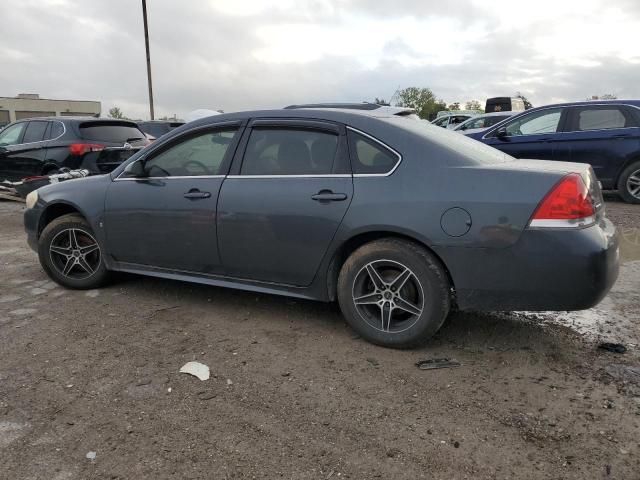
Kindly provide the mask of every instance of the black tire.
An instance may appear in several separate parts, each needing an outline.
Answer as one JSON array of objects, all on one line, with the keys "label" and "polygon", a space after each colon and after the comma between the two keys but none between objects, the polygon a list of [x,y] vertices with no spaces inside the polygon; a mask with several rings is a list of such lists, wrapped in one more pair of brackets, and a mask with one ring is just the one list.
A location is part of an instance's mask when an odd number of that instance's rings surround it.
[{"label": "black tire", "polygon": [[[408,241],[393,238],[374,241],[358,248],[343,264],[338,278],[337,295],[341,310],[348,324],[365,339],[377,345],[395,348],[409,348],[421,345],[438,331],[448,314],[451,306],[451,289],[447,275],[438,259],[422,247]],[[380,288],[373,281],[376,272],[384,287]],[[394,284],[399,285],[401,289],[393,288]],[[402,274],[407,274],[404,281]]]},{"label": "black tire", "polygon": [[[50,278],[62,286],[73,289],[91,289],[99,287],[105,283],[109,273],[105,266],[101,248],[88,222],[81,216],[77,214],[68,214],[55,219],[44,228],[40,236],[38,251],[40,263]],[[65,275],[65,270],[70,266],[69,270]]]},{"label": "black tire", "polygon": [[635,178],[640,179],[640,161],[628,166],[620,175],[618,183],[618,189],[619,193],[625,202],[629,203],[640,204],[640,191],[636,191],[636,197],[630,190],[629,179],[633,176]]}]

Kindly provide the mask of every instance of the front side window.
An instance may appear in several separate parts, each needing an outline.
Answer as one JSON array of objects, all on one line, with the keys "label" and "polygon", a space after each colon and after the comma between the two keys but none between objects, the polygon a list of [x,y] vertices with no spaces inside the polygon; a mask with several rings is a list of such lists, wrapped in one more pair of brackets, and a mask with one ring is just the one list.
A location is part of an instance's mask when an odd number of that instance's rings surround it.
[{"label": "front side window", "polygon": [[613,129],[620,128],[624,128],[633,125],[628,125],[624,113],[618,108],[613,107],[609,108],[584,109],[579,111],[578,116],[578,130],[582,131],[591,130]]},{"label": "front side window", "polygon": [[386,174],[392,171],[399,161],[398,156],[377,142],[365,136],[353,131],[349,130],[348,136],[352,161],[352,169],[354,174]]},{"label": "front side window", "polygon": [[22,143],[30,143],[39,142],[44,139],[44,135],[48,125],[48,122],[44,121],[30,121],[26,129]]},{"label": "front side window", "polygon": [[145,174],[151,177],[203,176],[222,175],[221,167],[237,129],[228,129],[202,133],[191,137],[171,146],[165,150],[145,161]]},{"label": "front side window", "polygon": [[440,127],[446,127],[448,123],[449,117],[445,116],[443,118],[437,119],[432,124]]},{"label": "front side window", "polygon": [[23,122],[8,127],[1,132],[0,133],[0,146],[16,145],[19,142],[26,124],[27,123]]},{"label": "front side window", "polygon": [[241,169],[241,175],[322,175],[331,174],[338,146],[338,135],[322,131],[306,129],[276,128],[253,128],[246,149]]},{"label": "front side window", "polygon": [[554,109],[549,109],[536,112],[524,116],[506,125],[506,131],[508,136],[534,135],[539,134],[554,133],[558,131],[562,111],[559,107]]}]

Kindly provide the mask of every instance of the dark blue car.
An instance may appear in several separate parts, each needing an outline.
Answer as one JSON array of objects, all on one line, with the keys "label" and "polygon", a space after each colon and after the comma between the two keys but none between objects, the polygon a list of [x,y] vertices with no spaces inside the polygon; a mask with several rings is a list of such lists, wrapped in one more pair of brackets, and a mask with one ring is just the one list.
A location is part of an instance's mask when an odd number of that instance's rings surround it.
[{"label": "dark blue car", "polygon": [[586,163],[592,166],[604,189],[615,190],[629,203],[640,203],[640,100],[609,100],[605,101],[589,101],[552,105],[531,109],[502,122],[489,129],[468,136],[500,150],[517,158],[551,160]]}]

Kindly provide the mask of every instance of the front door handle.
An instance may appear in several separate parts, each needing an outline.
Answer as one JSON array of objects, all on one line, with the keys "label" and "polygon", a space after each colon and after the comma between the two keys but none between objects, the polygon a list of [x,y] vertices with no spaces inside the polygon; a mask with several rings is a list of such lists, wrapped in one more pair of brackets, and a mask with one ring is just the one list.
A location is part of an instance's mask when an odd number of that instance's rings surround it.
[{"label": "front door handle", "polygon": [[335,201],[343,201],[347,199],[347,195],[343,193],[334,193],[329,190],[323,190],[311,196],[311,198],[316,201],[324,202]]},{"label": "front door handle", "polygon": [[183,195],[185,197],[183,198],[192,199],[201,199],[208,198],[212,197],[210,192],[203,192],[197,189],[191,189],[191,190]]}]

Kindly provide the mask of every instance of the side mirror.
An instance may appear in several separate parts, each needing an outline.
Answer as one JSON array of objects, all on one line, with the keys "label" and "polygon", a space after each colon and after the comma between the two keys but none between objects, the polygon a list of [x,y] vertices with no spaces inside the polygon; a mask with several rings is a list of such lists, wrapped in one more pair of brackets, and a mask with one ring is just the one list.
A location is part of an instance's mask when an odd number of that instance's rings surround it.
[{"label": "side mirror", "polygon": [[123,173],[126,177],[137,178],[142,178],[147,176],[144,166],[144,159],[139,159],[131,163],[126,166]]},{"label": "side mirror", "polygon": [[495,136],[498,138],[504,138],[508,136],[507,131],[505,126],[501,127],[495,132]]}]

